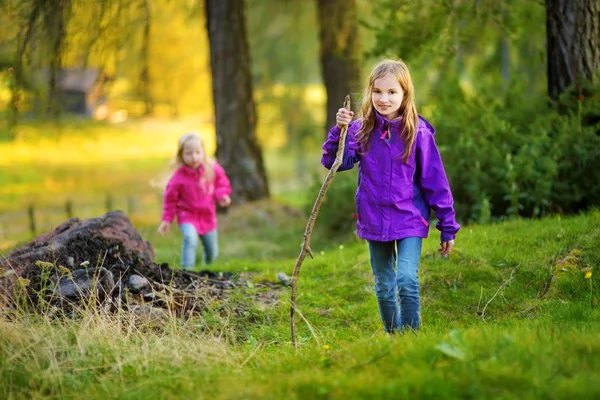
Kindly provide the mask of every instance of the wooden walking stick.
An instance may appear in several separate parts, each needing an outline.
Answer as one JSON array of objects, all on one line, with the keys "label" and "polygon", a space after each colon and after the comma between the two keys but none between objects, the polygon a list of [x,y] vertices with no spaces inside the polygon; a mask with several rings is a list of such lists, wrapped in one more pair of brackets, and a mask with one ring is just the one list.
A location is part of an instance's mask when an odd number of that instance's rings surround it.
[{"label": "wooden walking stick", "polygon": [[[306,228],[303,236],[304,238],[302,245],[301,250],[295,265],[292,278],[291,291],[291,307],[290,311],[292,344],[296,347],[295,326],[296,296],[296,285],[301,266],[308,252],[312,259],[314,256],[310,248],[309,243],[318,212],[328,189],[335,174],[343,161],[344,147],[347,134],[348,126],[346,125],[341,127],[341,132],[339,140],[339,146],[336,154],[336,158],[325,179],[321,187],[308,220]],[[350,111],[350,97],[348,94],[345,98],[343,107]]]}]

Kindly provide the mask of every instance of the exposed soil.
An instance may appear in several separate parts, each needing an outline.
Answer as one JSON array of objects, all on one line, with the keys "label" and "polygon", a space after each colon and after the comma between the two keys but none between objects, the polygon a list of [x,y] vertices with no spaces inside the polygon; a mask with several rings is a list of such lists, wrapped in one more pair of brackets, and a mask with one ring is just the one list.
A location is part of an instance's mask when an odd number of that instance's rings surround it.
[{"label": "exposed soil", "polygon": [[[225,299],[236,287],[245,288],[247,277],[209,271],[193,272],[172,269],[166,264],[155,264],[153,247],[140,236],[125,213],[115,210],[101,217],[82,221],[76,218],[65,222],[52,231],[41,235],[29,243],[12,251],[0,261],[0,302],[9,307],[16,305],[15,293],[26,292],[29,306],[34,307],[42,301],[64,310],[91,300],[98,303],[110,304],[110,308],[127,307],[138,312],[155,315],[158,309],[168,309],[182,316],[201,311],[207,304]],[[281,289],[281,284],[266,282],[253,285],[253,293],[263,297],[263,302],[273,302],[279,297],[271,289]]]}]

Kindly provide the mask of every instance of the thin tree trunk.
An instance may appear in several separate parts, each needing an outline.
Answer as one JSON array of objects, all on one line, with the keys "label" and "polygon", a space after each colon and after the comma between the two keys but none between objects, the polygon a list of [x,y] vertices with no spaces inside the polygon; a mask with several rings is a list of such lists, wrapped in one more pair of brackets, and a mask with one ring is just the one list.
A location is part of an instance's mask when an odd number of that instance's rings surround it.
[{"label": "thin tree trunk", "polygon": [[65,41],[66,33],[66,25],[67,13],[70,7],[70,0],[52,0],[45,6],[44,21],[45,28],[50,40],[50,55],[48,85],[47,113],[54,118],[58,118],[61,112],[60,100],[58,90],[58,81],[62,66],[62,53]]},{"label": "thin tree trunk", "polygon": [[256,116],[250,68],[250,58],[247,38],[245,4],[245,0],[206,0],[205,4],[210,51],[217,144],[216,156],[220,164],[225,168],[231,181],[233,192],[233,202],[241,202],[261,199],[269,196],[269,189],[260,146],[256,137]]},{"label": "thin tree trunk", "polygon": [[500,52],[500,56],[501,68],[503,80],[503,88],[505,92],[509,88],[511,76],[510,75],[510,66],[511,62],[510,57],[510,44],[508,35],[506,31],[506,26],[508,22],[509,10],[508,0],[506,2],[502,12],[502,16],[504,28],[500,38],[499,46]]},{"label": "thin tree trunk", "polygon": [[326,131],[335,124],[335,114],[342,105],[339,99],[343,99],[349,92],[352,96],[353,111],[357,111],[361,107],[357,100],[360,83],[360,73],[358,35],[358,21],[356,0],[316,0],[320,32],[321,54],[320,54],[322,74],[327,94],[327,106]]},{"label": "thin tree trunk", "polygon": [[15,65],[13,71],[12,71],[10,113],[9,125],[12,129],[18,124],[19,106],[21,98],[21,94],[24,89],[25,83],[24,61],[26,53],[34,31],[36,22],[39,18],[41,6],[38,2],[35,2],[28,16],[26,25],[22,27],[19,35],[18,36],[17,53],[15,59]]},{"label": "thin tree trunk", "polygon": [[572,86],[580,87],[582,80],[591,80],[600,66],[600,6],[598,0],[546,0],[547,32],[547,65],[548,91],[551,98],[557,100],[560,94]]},{"label": "thin tree trunk", "polygon": [[151,92],[151,87],[149,59],[151,24],[151,12],[148,0],[142,0],[142,7],[144,22],[144,27],[141,54],[141,59],[142,67],[140,75],[141,90],[145,107],[144,115],[150,115],[153,113],[154,105]]}]

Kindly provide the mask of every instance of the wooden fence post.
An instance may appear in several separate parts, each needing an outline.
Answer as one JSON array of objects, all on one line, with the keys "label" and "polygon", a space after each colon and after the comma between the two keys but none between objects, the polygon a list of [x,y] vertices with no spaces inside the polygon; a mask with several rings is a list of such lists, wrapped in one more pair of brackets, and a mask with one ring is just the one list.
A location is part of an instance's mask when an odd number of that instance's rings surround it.
[{"label": "wooden fence post", "polygon": [[35,212],[33,203],[32,205],[31,203],[28,208],[29,222],[30,230],[33,236],[35,236],[36,232]]},{"label": "wooden fence post", "polygon": [[112,211],[113,205],[113,203],[112,198],[110,193],[107,193],[106,196],[105,207],[106,205],[106,212],[108,212]]},{"label": "wooden fence post", "polygon": [[65,210],[67,218],[67,219],[71,219],[73,216],[72,204],[71,200],[68,199],[65,204]]},{"label": "wooden fence post", "polygon": [[133,196],[128,196],[127,201],[127,211],[129,216],[130,216],[136,211],[136,207],[135,200]]}]

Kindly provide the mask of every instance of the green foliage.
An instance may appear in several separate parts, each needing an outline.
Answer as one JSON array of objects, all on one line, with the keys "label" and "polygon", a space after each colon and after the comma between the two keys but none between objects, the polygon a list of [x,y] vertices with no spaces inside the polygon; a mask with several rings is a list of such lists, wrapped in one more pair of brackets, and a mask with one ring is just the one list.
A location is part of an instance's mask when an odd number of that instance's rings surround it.
[{"label": "green foliage", "polygon": [[[367,56],[395,55],[407,59],[413,58],[423,51],[424,46],[429,50],[441,35],[446,34],[445,17],[450,14],[449,21],[454,15],[450,12],[452,8],[451,2],[446,1],[442,2],[431,0],[416,2],[410,1],[399,4],[393,0],[383,0],[378,6],[373,8],[374,22],[368,22],[363,18],[362,23],[371,30],[375,32],[375,43],[372,49],[368,52]],[[421,21],[424,23],[414,23],[414,21]]]},{"label": "green foliage", "polygon": [[[325,111],[324,98],[322,94],[315,100],[315,83],[321,90],[318,57],[308,57],[307,54],[318,54],[319,44],[314,2],[251,0],[248,5],[248,33],[252,62],[253,81],[257,90],[258,113],[260,117],[258,121],[257,134],[265,146],[272,146],[277,140],[274,136],[284,137],[284,146],[297,152],[298,171],[304,171],[304,154],[308,149],[319,145],[323,135],[321,126]],[[275,143],[278,148],[282,145]]]},{"label": "green foliage", "polygon": [[[516,2],[507,0],[494,2],[470,2],[451,0],[427,0],[398,2],[393,0],[383,0],[371,6],[372,20],[363,17],[363,22],[375,37],[375,42],[366,52],[366,56],[378,58],[384,56],[400,57],[413,67],[413,74],[422,70],[429,80],[438,73],[443,75],[452,69],[457,69],[460,74],[472,82],[488,85],[502,84],[502,80],[509,78],[506,74],[525,74],[533,81],[538,80],[545,70],[544,30],[539,28],[545,24],[545,8],[536,2]],[[423,93],[421,87],[416,93]]]},{"label": "green foliage", "polygon": [[552,133],[562,148],[562,153],[557,162],[557,178],[553,187],[555,203],[560,207],[562,211],[573,212],[600,204],[600,151],[600,81],[596,80],[595,85],[588,82],[584,83],[580,91],[573,89],[564,93],[556,106],[563,115],[554,117],[551,125]]},{"label": "green foliage", "polygon": [[510,88],[505,101],[498,98],[496,92],[479,91],[476,96],[468,96],[459,86],[448,84],[439,93],[439,100],[431,118],[438,132],[436,136],[451,183],[459,216],[469,221],[487,220],[484,214],[490,210],[493,217],[541,216],[553,211],[572,212],[599,205],[600,194],[596,182],[600,181],[599,151],[600,143],[597,125],[584,125],[585,121],[592,121],[598,106],[599,85],[594,90],[593,95],[575,103],[575,108],[571,105],[563,103],[564,113],[559,113],[541,97],[537,98],[517,87]]},{"label": "green foliage", "polygon": [[248,29],[250,46],[252,58],[252,71],[255,84],[259,87],[275,83],[296,84],[302,84],[319,82],[319,64],[317,57],[308,57],[307,54],[317,54],[319,45],[316,21],[316,11],[313,2],[300,2],[292,0],[273,1],[269,0],[249,0],[248,5]]}]

